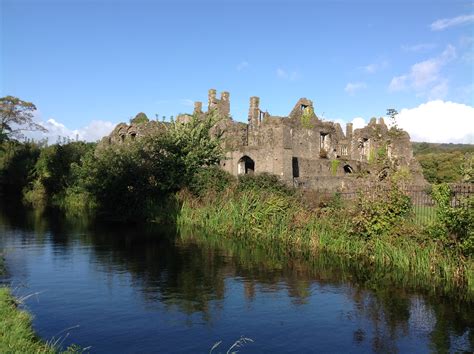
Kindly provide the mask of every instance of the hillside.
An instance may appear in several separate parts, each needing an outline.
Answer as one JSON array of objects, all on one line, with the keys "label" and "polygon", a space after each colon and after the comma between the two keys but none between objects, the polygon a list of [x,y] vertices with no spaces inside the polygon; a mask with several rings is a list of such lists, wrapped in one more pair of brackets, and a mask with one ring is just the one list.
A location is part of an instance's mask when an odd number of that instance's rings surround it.
[{"label": "hillside", "polygon": [[428,182],[432,183],[453,182],[461,182],[463,178],[461,171],[462,166],[466,164],[470,160],[472,165],[474,153],[474,145],[470,144],[427,143],[425,142],[413,142],[412,145],[414,154],[422,166],[424,176]]}]

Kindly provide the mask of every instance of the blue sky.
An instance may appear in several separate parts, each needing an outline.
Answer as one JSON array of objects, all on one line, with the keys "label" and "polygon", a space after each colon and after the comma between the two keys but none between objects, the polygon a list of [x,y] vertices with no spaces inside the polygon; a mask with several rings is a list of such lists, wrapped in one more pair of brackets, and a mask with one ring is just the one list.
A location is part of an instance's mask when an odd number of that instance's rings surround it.
[{"label": "blue sky", "polygon": [[[474,49],[474,4],[470,1],[264,1],[47,1],[1,0],[1,50],[0,95],[12,95],[34,102],[38,108],[38,120],[52,119],[70,130],[82,129],[94,121],[113,122],[126,121],[141,110],[151,117],[192,111],[192,100],[207,101],[207,90],[230,91],[232,116],[237,120],[246,121],[249,96],[261,96],[261,107],[276,115],[287,115],[300,96],[314,100],[317,114],[327,119],[350,121],[359,116],[364,119],[385,114],[386,108],[413,109],[437,100],[455,103],[468,115],[462,122],[474,125],[474,114],[469,118],[474,101]],[[466,143],[474,136],[470,129]]]}]

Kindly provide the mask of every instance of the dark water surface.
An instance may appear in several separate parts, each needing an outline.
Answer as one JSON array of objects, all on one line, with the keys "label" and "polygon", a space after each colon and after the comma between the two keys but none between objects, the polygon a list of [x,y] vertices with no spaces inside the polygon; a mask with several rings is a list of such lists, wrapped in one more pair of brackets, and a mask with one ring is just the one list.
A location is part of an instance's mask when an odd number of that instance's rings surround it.
[{"label": "dark water surface", "polygon": [[224,352],[243,335],[255,341],[239,349],[239,353],[374,352],[404,352],[408,353],[470,351],[474,350],[474,309],[472,304],[447,296],[418,292],[414,286],[394,284],[388,271],[352,269],[324,255],[318,257],[290,256],[281,251],[195,233],[182,233],[157,227],[145,229],[101,224],[88,224],[80,219],[26,210],[7,205],[0,215],[0,245],[7,260],[7,273],[2,281],[11,285],[18,296],[39,293],[26,301],[26,306],[35,315],[34,326],[39,335],[45,339],[61,337],[64,345],[75,343],[98,353],[172,353],[176,352],[208,353],[215,342],[223,341],[212,353]]}]

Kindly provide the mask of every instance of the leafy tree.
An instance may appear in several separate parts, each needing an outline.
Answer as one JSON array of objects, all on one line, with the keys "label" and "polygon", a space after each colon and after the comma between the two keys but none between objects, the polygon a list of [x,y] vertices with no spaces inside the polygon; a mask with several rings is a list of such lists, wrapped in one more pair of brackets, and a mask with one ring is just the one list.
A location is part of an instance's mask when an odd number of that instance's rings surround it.
[{"label": "leafy tree", "polygon": [[32,172],[36,162],[40,154],[40,146],[35,143],[23,143],[13,140],[11,141],[6,141],[2,143],[3,150],[0,153],[0,190],[5,194],[16,195],[21,193],[21,192],[32,179]]},{"label": "leafy tree", "polygon": [[63,145],[57,144],[46,147],[42,150],[38,160],[35,166],[35,175],[44,187],[48,196],[53,196],[59,193],[64,192],[66,188],[74,183],[71,173],[71,168],[72,164],[77,164],[81,162],[81,157],[85,155],[87,151],[93,151],[95,144],[82,142],[72,142]]},{"label": "leafy tree", "polygon": [[218,128],[219,117],[212,114],[203,118],[193,117],[190,122],[186,123],[173,122],[158,134],[133,141],[126,145],[111,146],[94,154],[88,154],[83,160],[82,167],[75,172],[83,190],[94,198],[100,212],[109,216],[119,216],[123,220],[134,220],[148,217],[168,196],[182,188],[191,185],[194,181],[194,176],[206,166],[216,165],[223,156],[220,141],[221,133]]},{"label": "leafy tree", "polygon": [[0,142],[14,138],[18,139],[23,137],[22,131],[39,131],[46,132],[47,130],[39,124],[33,121],[33,113],[36,109],[36,107],[33,103],[25,101],[13,96],[8,96],[0,98]]}]

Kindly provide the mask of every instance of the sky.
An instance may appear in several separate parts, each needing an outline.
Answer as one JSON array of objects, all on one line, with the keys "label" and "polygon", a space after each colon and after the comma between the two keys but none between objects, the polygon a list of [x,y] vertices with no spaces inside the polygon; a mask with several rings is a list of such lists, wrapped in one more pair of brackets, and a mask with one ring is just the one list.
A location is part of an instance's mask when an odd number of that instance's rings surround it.
[{"label": "sky", "polygon": [[388,107],[400,111],[398,122],[417,141],[474,143],[474,3],[470,1],[444,0],[354,1],[309,1],[231,0],[209,1],[74,0],[46,1],[0,0],[1,37],[0,48],[0,96],[13,95],[37,105],[36,119],[47,127],[51,138],[62,135],[93,141],[110,132],[117,123],[126,122],[138,112],[144,112],[151,118],[175,115],[193,111],[193,101],[203,101],[206,107],[208,88],[230,92],[231,114],[236,121],[247,121],[249,96],[260,96],[261,108],[275,115],[287,115],[301,96],[313,100],[316,113],[321,119],[354,123],[357,128],[373,117],[384,116]]}]

